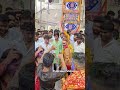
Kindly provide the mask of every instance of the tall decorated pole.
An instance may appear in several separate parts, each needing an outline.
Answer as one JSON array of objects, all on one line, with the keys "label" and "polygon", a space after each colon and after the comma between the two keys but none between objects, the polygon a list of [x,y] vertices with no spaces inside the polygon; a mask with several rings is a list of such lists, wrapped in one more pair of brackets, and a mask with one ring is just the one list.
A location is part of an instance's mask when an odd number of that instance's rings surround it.
[{"label": "tall decorated pole", "polygon": [[62,31],[72,30],[70,31],[76,32],[80,30],[80,22],[81,8],[82,2],[83,4],[82,0],[63,0],[62,11],[61,25]]}]

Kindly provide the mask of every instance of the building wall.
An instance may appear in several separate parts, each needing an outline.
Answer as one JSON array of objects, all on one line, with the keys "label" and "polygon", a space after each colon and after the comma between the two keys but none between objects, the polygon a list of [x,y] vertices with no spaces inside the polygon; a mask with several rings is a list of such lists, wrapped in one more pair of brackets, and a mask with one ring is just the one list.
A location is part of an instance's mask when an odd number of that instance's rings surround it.
[{"label": "building wall", "polygon": [[[46,21],[48,20],[49,21],[55,22],[55,21],[56,19],[56,21],[57,22],[60,22],[61,18],[61,15],[59,15],[63,13],[61,13],[62,11],[62,0],[59,0],[59,3],[54,3],[56,2],[49,4],[49,8],[51,10],[50,13],[52,14],[48,14],[47,11],[48,10],[43,10],[42,9],[44,8],[48,9],[48,0],[41,0],[46,2],[42,2],[42,6],[39,5],[41,5],[40,2],[41,1],[36,0],[36,7],[35,5],[36,9],[36,15],[37,13],[36,18],[37,19],[43,21],[43,20]],[[85,23],[85,2],[84,4],[83,2],[81,13],[81,22],[80,22],[82,27],[81,27],[83,30]],[[51,26],[53,28],[54,27],[55,28],[59,28],[60,25],[58,23],[58,26]],[[36,22],[36,28],[40,28],[40,24],[37,24]],[[41,10],[42,10],[42,13],[43,14],[40,14],[40,9]],[[48,27],[46,26],[47,25],[49,24],[44,24],[46,28]],[[41,15],[42,18],[43,19],[40,19],[40,15]],[[51,17],[52,18],[55,19],[54,21],[53,19],[52,21]],[[84,0],[82,1],[84,2]],[[49,27],[50,27],[49,25],[48,28]]]}]

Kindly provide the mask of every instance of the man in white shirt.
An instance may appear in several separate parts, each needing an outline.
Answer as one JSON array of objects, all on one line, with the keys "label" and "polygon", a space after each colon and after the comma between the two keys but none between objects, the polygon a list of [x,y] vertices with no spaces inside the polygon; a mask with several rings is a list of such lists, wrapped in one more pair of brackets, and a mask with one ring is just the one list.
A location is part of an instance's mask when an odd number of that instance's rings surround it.
[{"label": "man in white shirt", "polygon": [[95,40],[98,36],[99,38],[100,32],[100,26],[104,21],[104,17],[100,16],[98,16],[94,18],[93,22],[88,20],[86,22],[86,27],[85,25],[86,29],[85,31],[86,37],[86,44],[88,44],[88,47],[92,50],[93,50],[93,46],[94,38]]},{"label": "man in white shirt", "polygon": [[74,52],[81,53],[85,53],[85,45],[82,41],[82,37],[79,35],[77,35],[77,40],[74,44]]},{"label": "man in white shirt", "polygon": [[40,37],[39,35],[39,39],[38,37],[40,43],[43,43],[44,41],[44,36],[48,35],[48,31],[46,30],[45,29]]},{"label": "man in white shirt", "polygon": [[[88,75],[92,76],[91,77],[91,81],[92,89],[93,90],[97,87],[97,89],[95,90],[120,90],[120,86],[119,88],[120,83],[120,79],[117,78],[119,78],[120,70],[119,72],[120,66],[120,47],[119,43],[116,40],[115,41],[113,37],[114,25],[112,22],[104,22],[101,26],[100,38],[99,36],[96,40],[95,38],[94,44],[93,61],[93,65],[91,66],[93,66],[89,71],[92,73]],[[118,75],[118,77],[115,76]],[[118,83],[115,83],[116,82]]]},{"label": "man in white shirt", "polygon": [[120,54],[119,56],[120,52],[120,47],[119,43],[115,40],[114,41],[113,34],[114,33],[112,33],[114,29],[114,25],[112,23],[108,22],[109,23],[105,22],[104,25],[102,23],[101,29],[101,33],[100,38],[97,38],[94,42],[94,57],[93,62],[100,62],[113,63],[120,64]]},{"label": "man in white shirt", "polygon": [[44,38],[44,42],[39,44],[41,45],[40,46],[44,49],[45,52],[50,49],[48,48],[51,48],[52,46],[52,43],[51,45],[49,41],[50,37],[47,35],[45,35]]}]

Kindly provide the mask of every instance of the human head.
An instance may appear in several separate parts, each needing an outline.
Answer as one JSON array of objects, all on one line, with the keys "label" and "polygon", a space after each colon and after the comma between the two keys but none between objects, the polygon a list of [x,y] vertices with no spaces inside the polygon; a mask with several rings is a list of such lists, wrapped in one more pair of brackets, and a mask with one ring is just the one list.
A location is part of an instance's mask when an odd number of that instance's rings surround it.
[{"label": "human head", "polygon": [[8,24],[9,20],[8,16],[4,14],[0,14],[0,36],[5,36],[8,31]]},{"label": "human head", "polygon": [[37,32],[35,32],[35,41],[37,41],[39,37],[39,33]]},{"label": "human head", "polygon": [[43,57],[43,65],[48,68],[51,67],[54,59],[54,55],[50,53],[46,53]]},{"label": "human head", "polygon": [[9,28],[15,27],[16,26],[16,22],[15,13],[13,12],[9,12],[5,14],[8,16],[9,20]]},{"label": "human head", "polygon": [[35,28],[33,24],[34,23],[28,22],[27,22],[22,25],[20,26],[22,27],[20,27],[23,33],[24,37],[24,38],[28,43],[32,41],[33,41],[34,37],[34,32]]},{"label": "human head", "polygon": [[44,39],[45,44],[49,44],[49,40],[50,38],[47,34],[46,36],[45,34]]},{"label": "human head", "polygon": [[82,37],[79,33],[77,36],[77,40],[76,40],[79,45],[81,43],[83,38]]},{"label": "human head", "polygon": [[68,46],[68,42],[67,38],[64,37],[62,41],[63,48],[66,48]]},{"label": "human head", "polygon": [[21,19],[20,23],[23,24],[25,22],[31,22],[31,12],[28,10],[24,10],[21,15]]},{"label": "human head", "polygon": [[15,18],[18,20],[20,20],[22,13],[21,11],[16,11],[15,14]]},{"label": "human head", "polygon": [[112,11],[108,11],[107,14],[107,16],[110,16],[111,20],[114,19],[115,13]]},{"label": "human head", "polygon": [[48,35],[48,31],[46,30],[44,30],[43,33],[43,37],[46,35]]},{"label": "human head", "polygon": [[53,33],[53,29],[52,28],[49,32],[49,36],[52,37]]},{"label": "human head", "polygon": [[71,35],[71,30],[67,30],[68,35]]},{"label": "human head", "polygon": [[64,35],[64,33],[62,31],[60,34],[61,39],[63,39]]},{"label": "human head", "polygon": [[80,31],[80,34],[83,34],[83,31]]},{"label": "human head", "polygon": [[77,40],[77,37],[78,33],[75,33],[74,36],[74,42],[78,41]]},{"label": "human head", "polygon": [[100,28],[101,24],[105,21],[104,17],[100,16],[98,16],[94,18],[93,23],[93,34],[97,36],[99,36],[100,32]]},{"label": "human head", "polygon": [[101,40],[104,42],[108,42],[113,38],[114,24],[111,22],[104,22],[101,26],[101,34],[100,32]]},{"label": "human head", "polygon": [[54,36],[55,40],[58,40],[59,38],[59,32],[54,32]]}]

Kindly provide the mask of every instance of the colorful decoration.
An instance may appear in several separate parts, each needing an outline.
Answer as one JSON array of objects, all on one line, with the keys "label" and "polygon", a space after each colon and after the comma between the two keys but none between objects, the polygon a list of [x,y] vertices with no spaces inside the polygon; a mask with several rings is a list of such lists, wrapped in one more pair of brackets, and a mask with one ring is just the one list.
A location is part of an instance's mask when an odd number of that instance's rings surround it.
[{"label": "colorful decoration", "polygon": [[69,23],[65,25],[65,28],[68,30],[76,30],[77,26],[76,24],[69,24]]},{"label": "colorful decoration", "polygon": [[61,24],[62,31],[66,30],[64,31],[71,30],[76,30],[74,31],[78,32],[76,31],[80,29],[80,14],[81,10],[82,0],[63,0],[63,8],[62,6],[63,10],[61,11],[63,11],[61,23]]},{"label": "colorful decoration", "polygon": [[75,90],[84,90],[85,88],[85,71],[83,70],[79,71],[76,71],[74,72],[69,76],[67,78],[64,82],[62,90],[72,89]]},{"label": "colorful decoration", "polygon": [[[90,12],[88,13],[92,15],[90,15],[92,20],[93,19],[94,19],[95,16],[100,16],[98,15],[104,14],[105,15],[107,11],[107,0],[104,0],[103,4],[102,3],[103,0],[86,0],[86,8],[85,6],[86,10],[86,11]],[[94,14],[93,15],[93,13],[94,13]]]},{"label": "colorful decoration", "polygon": [[74,10],[78,8],[78,3],[76,2],[67,2],[66,5],[66,9]]}]

